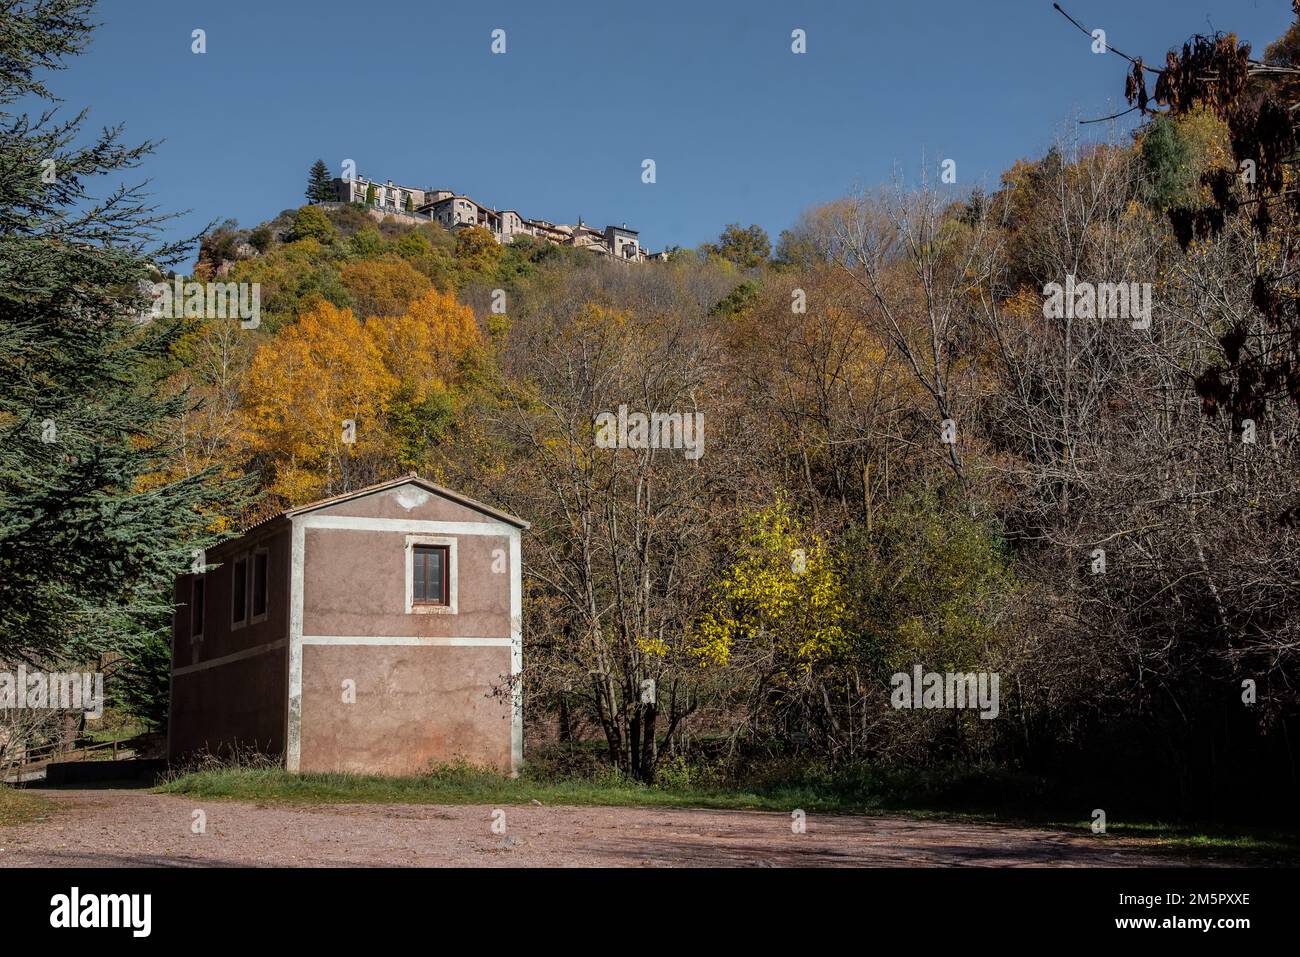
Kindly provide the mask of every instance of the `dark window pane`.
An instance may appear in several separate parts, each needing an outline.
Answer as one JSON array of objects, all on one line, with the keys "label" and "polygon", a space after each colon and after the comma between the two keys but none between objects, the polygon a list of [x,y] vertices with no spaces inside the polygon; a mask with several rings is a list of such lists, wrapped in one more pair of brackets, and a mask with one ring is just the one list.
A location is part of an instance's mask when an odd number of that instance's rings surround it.
[{"label": "dark window pane", "polygon": [[268,554],[264,552],[254,555],[253,572],[253,613],[255,617],[265,614],[267,610],[267,582]]},{"label": "dark window pane", "polygon": [[200,577],[194,579],[192,595],[192,628],[191,635],[201,635],[203,631],[204,613],[204,600],[205,580]]},{"label": "dark window pane", "polygon": [[412,591],[413,601],[427,603],[446,604],[447,546],[415,546],[413,557],[413,574]]},{"label": "dark window pane", "polygon": [[444,573],[444,563],[445,550],[440,547],[431,551],[428,557],[428,563],[426,593],[429,601],[441,603],[445,602],[445,598],[443,585]]},{"label": "dark window pane", "polygon": [[232,623],[242,622],[246,620],[247,598],[247,564],[245,560],[240,560],[233,563],[232,568]]}]

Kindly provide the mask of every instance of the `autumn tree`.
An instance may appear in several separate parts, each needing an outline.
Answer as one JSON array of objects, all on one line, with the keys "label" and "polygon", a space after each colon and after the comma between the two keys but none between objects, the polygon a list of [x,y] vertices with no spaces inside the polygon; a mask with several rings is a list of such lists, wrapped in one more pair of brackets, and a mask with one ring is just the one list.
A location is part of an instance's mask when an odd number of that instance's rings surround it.
[{"label": "autumn tree", "polygon": [[364,330],[377,349],[382,363],[394,382],[383,408],[382,425],[388,436],[388,448],[398,470],[430,471],[433,467],[432,449],[457,419],[468,375],[483,344],[472,310],[450,295],[433,289],[411,304],[402,316],[370,318]]},{"label": "autumn tree", "polygon": [[734,733],[752,729],[774,709],[780,710],[811,683],[815,666],[845,653],[846,592],[840,568],[828,540],[809,531],[783,496],[770,506],[748,514],[731,559],[711,585],[707,604],[692,628],[692,649],[702,667],[725,670],[736,701],[748,713],[748,727],[734,729]]},{"label": "autumn tree", "polygon": [[268,489],[282,504],[293,505],[356,488],[381,478],[379,466],[387,440],[379,426],[383,406],[395,386],[395,379],[384,367],[380,350],[351,311],[321,301],[256,352],[244,381],[240,436],[245,453],[267,474]]},{"label": "autumn tree", "polygon": [[323,244],[333,243],[337,238],[337,232],[325,212],[316,206],[308,205],[299,209],[294,218],[292,232],[292,239],[296,240],[311,239]]},{"label": "autumn tree", "polygon": [[357,487],[413,469],[427,472],[434,464],[433,450],[455,418],[470,369],[482,344],[473,313],[449,295],[431,289],[399,316],[373,316],[362,324],[351,311],[320,301],[258,349],[243,380],[239,435],[244,452],[267,477],[267,484],[279,503],[295,503]]},{"label": "autumn tree", "polygon": [[351,294],[355,310],[361,317],[402,315],[415,301],[433,290],[429,279],[400,257],[386,254],[383,258],[346,263],[341,268],[341,281]]},{"label": "autumn tree", "polygon": [[477,226],[470,226],[459,229],[456,233],[455,255],[462,270],[469,273],[481,275],[490,275],[495,271],[503,255],[502,247],[487,229]]},{"label": "autumn tree", "polygon": [[716,244],[704,244],[700,250],[709,255],[714,255],[731,262],[741,268],[755,268],[767,262],[771,254],[771,245],[766,232],[756,224],[744,227],[737,223],[731,223],[723,230]]}]

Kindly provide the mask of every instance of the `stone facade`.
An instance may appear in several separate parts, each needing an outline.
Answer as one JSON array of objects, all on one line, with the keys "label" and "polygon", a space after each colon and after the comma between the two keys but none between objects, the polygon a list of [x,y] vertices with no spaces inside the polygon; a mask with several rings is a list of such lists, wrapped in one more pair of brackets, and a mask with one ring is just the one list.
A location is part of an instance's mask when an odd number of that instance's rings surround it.
[{"label": "stone facade", "polygon": [[403,215],[437,222],[449,231],[472,226],[484,228],[500,243],[513,242],[518,236],[532,236],[555,244],[572,246],[625,262],[641,262],[654,257],[642,249],[637,231],[624,224],[597,230],[580,221],[575,225],[557,224],[542,220],[527,219],[515,210],[497,210],[479,203],[467,196],[443,189],[424,189],[394,184],[391,180],[381,183],[359,177],[352,179],[336,178],[333,182],[338,202],[364,204],[381,214]]}]

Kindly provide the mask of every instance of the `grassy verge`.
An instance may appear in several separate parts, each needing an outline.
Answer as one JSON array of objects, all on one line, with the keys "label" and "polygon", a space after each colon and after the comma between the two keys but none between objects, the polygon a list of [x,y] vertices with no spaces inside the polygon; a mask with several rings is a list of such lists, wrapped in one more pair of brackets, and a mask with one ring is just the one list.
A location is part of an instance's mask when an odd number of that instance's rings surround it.
[{"label": "grassy verge", "polygon": [[867,808],[849,805],[832,795],[822,795],[809,788],[787,788],[763,793],[705,788],[662,788],[624,781],[510,779],[474,769],[444,768],[427,775],[399,778],[335,773],[292,774],[279,769],[219,769],[191,772],[163,785],[158,789],[166,793],[273,803],[356,803],[527,804],[534,800],[547,805],[668,807],[789,811],[796,806],[811,811],[861,812]]},{"label": "grassy verge", "polygon": [[[681,784],[649,786],[610,776],[601,779],[532,777],[509,779],[490,772],[464,767],[443,767],[426,775],[399,778],[346,774],[291,774],[277,768],[215,768],[188,773],[160,786],[160,792],[210,799],[227,799],[276,804],[397,803],[521,805],[536,801],[544,805],[601,806],[758,810],[788,813],[797,807],[811,813],[896,813],[915,817],[966,822],[1030,825],[1091,835],[1090,822],[1047,818],[1018,812],[1004,813],[986,806],[962,809],[945,800],[927,803],[904,790],[846,788],[833,782],[815,781],[794,785],[768,785],[749,789]],[[1300,859],[1300,835],[1278,831],[1213,829],[1201,826],[1144,821],[1109,824],[1107,837],[1140,840],[1148,849],[1183,855],[1227,857],[1264,862]]]},{"label": "grassy verge", "polygon": [[24,823],[49,814],[54,806],[44,798],[25,790],[15,788],[0,783],[0,827]]},{"label": "grassy verge", "polygon": [[[1107,823],[1107,835],[1152,842],[1155,849],[1188,854],[1221,855],[1262,863],[1286,863],[1293,866],[1300,862],[1300,833],[1267,828],[1232,828],[1153,821]],[[1046,822],[1043,826],[1091,834],[1091,822]]]}]

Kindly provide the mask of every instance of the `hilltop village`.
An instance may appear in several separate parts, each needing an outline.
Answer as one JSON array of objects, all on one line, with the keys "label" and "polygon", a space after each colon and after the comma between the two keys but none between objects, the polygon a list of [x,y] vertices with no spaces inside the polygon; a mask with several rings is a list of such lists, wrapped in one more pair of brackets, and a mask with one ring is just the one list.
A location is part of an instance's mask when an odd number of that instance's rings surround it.
[{"label": "hilltop village", "polygon": [[563,224],[525,217],[513,209],[497,210],[449,189],[419,188],[395,184],[391,180],[380,182],[357,176],[332,179],[335,203],[365,205],[379,218],[390,215],[417,222],[433,220],[451,232],[473,225],[488,230],[499,243],[510,243],[523,234],[561,245],[567,245],[624,262],[640,262],[667,257],[665,253],[650,254],[641,247],[638,231],[626,225],[607,225],[602,231],[586,224],[581,219],[575,224]]}]

